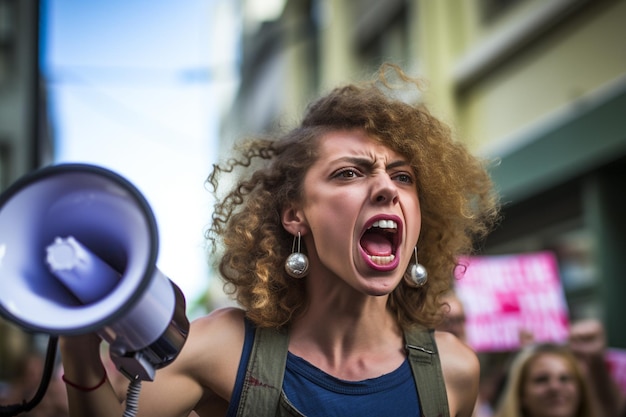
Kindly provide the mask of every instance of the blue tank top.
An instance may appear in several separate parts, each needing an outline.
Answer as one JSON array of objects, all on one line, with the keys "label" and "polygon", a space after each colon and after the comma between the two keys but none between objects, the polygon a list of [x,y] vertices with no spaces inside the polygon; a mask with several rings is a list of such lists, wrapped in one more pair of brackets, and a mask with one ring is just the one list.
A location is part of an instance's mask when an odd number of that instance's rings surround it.
[{"label": "blue tank top", "polygon": [[[409,362],[405,360],[400,367],[388,374],[375,378],[359,381],[345,381],[324,372],[298,356],[288,352],[282,390],[290,403],[304,415],[308,417],[324,417],[353,415],[363,417],[372,417],[384,415],[397,416],[420,416],[420,410],[416,387]],[[246,319],[245,324],[246,330],[243,351],[231,400],[226,416],[235,417],[237,412],[244,379],[253,344],[255,327]]]}]

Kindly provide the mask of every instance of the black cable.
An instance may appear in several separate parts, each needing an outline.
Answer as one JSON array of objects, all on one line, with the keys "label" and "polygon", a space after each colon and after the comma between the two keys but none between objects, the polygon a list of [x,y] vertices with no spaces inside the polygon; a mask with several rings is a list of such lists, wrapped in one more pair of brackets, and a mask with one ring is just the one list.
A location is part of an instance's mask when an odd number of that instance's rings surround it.
[{"label": "black cable", "polygon": [[46,393],[54,369],[58,340],[58,336],[51,336],[49,338],[45,362],[40,384],[33,398],[29,401],[24,400],[21,404],[16,404],[4,406],[0,405],[0,417],[12,417],[24,412],[30,411],[38,405]]}]

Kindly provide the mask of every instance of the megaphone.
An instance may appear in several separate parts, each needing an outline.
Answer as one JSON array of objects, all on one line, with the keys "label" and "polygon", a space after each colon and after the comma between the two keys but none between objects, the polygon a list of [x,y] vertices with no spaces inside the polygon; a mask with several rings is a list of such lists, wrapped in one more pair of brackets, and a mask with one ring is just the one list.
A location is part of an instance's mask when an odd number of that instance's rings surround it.
[{"label": "megaphone", "polygon": [[158,235],[155,217],[145,198],[128,180],[108,169],[88,164],[61,164],[43,168],[21,178],[0,195],[0,315],[28,331],[44,333],[57,336],[96,333],[110,345],[110,355],[117,368],[131,380],[153,380],[156,370],[172,362],[184,345],[189,329],[189,323],[185,314],[185,300],[181,290],[157,268]]}]

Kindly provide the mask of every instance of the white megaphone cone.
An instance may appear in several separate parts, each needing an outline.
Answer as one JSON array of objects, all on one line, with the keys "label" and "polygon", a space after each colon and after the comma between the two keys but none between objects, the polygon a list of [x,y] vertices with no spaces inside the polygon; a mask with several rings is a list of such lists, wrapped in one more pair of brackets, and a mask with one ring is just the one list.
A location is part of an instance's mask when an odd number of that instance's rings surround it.
[{"label": "white megaphone cone", "polygon": [[75,335],[95,332],[110,344],[111,358],[121,372],[132,380],[152,380],[156,370],[174,360],[185,342],[189,328],[183,296],[179,288],[155,267],[158,249],[158,236],[155,218],[146,200],[134,186],[122,177],[104,168],[83,164],[64,164],[44,168],[22,178],[0,196],[0,314],[26,330],[54,335]]}]

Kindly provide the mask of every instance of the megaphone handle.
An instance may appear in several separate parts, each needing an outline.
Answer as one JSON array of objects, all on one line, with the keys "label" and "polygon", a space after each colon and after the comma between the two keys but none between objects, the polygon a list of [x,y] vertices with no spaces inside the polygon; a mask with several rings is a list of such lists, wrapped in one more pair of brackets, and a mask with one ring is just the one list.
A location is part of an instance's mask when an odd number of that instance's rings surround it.
[{"label": "megaphone handle", "polygon": [[51,335],[49,338],[45,362],[40,384],[33,398],[29,402],[24,401],[24,403],[5,406],[0,406],[0,417],[9,417],[16,416],[20,413],[30,411],[38,405],[43,398],[48,388],[52,373],[53,373],[58,343],[58,336]]}]

